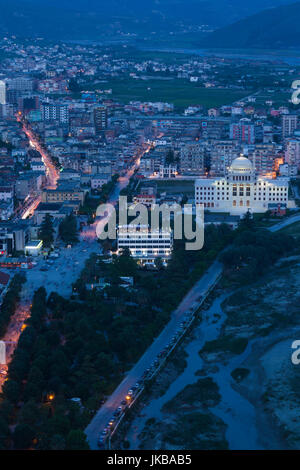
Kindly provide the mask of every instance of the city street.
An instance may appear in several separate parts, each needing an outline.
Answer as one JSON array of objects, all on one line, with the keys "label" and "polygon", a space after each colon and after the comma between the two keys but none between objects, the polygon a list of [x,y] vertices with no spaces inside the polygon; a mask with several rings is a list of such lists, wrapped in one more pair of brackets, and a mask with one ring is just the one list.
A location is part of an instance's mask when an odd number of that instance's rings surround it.
[{"label": "city street", "polygon": [[0,364],[0,392],[6,378],[8,366],[18,342],[19,337],[22,331],[23,325],[29,316],[30,301],[24,297],[12,318],[8,327],[5,335],[1,340],[5,342],[6,348],[6,364]]},{"label": "city street", "polygon": [[[59,178],[59,172],[51,160],[51,158],[48,153],[43,147],[39,141],[38,137],[33,132],[29,125],[22,121],[22,116],[18,115],[17,120],[23,124],[23,130],[29,140],[31,146],[40,153],[46,169],[47,185],[45,186],[49,189],[55,189]],[[26,205],[23,210],[20,211],[21,218],[25,219],[33,215],[35,210],[41,201],[41,197],[38,193],[35,197],[31,198],[29,204]]]},{"label": "city street", "polygon": [[[65,248],[62,243],[59,250],[59,256],[50,260],[45,260],[41,255],[35,258],[35,264],[33,268],[26,271],[27,280],[23,287],[21,294],[21,300],[17,311],[11,320],[4,339],[7,345],[7,364],[8,364],[17,345],[22,329],[24,323],[30,314],[30,304],[34,293],[38,288],[42,286],[46,289],[47,293],[56,292],[62,296],[69,297],[72,293],[72,284],[78,279],[86,261],[92,253],[101,253],[101,246],[97,241],[96,226],[100,222],[97,232],[102,232],[110,216],[109,212],[103,219],[96,218],[93,224],[85,226],[80,234],[79,241],[70,248]],[[31,131],[29,127],[24,127],[25,132],[38,151],[42,154],[44,162],[47,168],[47,172],[49,187],[55,187],[59,176],[59,174],[47,155],[38,142],[37,138]],[[141,161],[139,155],[125,175],[120,178],[109,198],[108,202],[114,206],[116,205],[121,190],[127,186],[131,177]],[[40,196],[37,196],[26,208],[22,213],[22,219],[33,215],[35,209],[40,201]],[[0,391],[4,382],[7,370],[7,365],[0,366]],[[12,276],[16,271],[5,270]]]}]

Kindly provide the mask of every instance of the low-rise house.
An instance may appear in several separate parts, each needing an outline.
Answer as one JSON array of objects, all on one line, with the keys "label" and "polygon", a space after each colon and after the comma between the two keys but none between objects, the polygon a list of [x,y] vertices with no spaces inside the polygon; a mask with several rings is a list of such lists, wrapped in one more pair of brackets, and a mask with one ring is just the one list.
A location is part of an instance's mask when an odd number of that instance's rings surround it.
[{"label": "low-rise house", "polygon": [[109,174],[96,174],[91,177],[91,189],[97,189],[101,188],[104,184],[106,184],[110,181],[111,177],[111,175]]}]

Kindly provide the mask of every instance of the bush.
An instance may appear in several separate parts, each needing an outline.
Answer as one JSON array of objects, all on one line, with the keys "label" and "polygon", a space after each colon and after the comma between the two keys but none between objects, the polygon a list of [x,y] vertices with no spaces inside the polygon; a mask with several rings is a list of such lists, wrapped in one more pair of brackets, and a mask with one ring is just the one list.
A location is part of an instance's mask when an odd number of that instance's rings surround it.
[{"label": "bush", "polygon": [[222,337],[219,339],[206,342],[200,353],[213,353],[220,352],[225,351],[223,352],[228,352],[239,355],[246,349],[248,342],[248,338],[235,338],[231,335],[227,335]]}]

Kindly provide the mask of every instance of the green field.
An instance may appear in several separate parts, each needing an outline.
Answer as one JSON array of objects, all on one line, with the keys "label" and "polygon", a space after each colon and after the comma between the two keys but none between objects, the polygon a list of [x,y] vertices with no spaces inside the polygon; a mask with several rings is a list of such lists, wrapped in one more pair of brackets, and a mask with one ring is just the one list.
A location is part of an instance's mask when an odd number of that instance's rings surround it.
[{"label": "green field", "polygon": [[[111,88],[114,98],[124,103],[128,103],[132,100],[149,101],[160,101],[172,103],[181,110],[189,105],[200,104],[206,107],[217,107],[225,104],[229,104],[240,99],[245,96],[249,95],[249,91],[245,91],[224,89],[208,89],[199,87],[196,83],[191,83],[187,80],[171,79],[154,79],[152,78],[148,80],[134,79],[118,79],[110,80],[88,87],[93,90],[102,88],[106,89]],[[84,89],[88,89],[85,85]]]},{"label": "green field", "polygon": [[276,91],[272,93],[268,93],[267,91],[260,91],[259,93],[255,95],[256,97],[256,104],[265,105],[265,101],[271,100],[275,106],[287,106],[289,105],[289,101],[291,98],[291,92],[286,92]]},{"label": "green field", "polygon": [[[153,180],[149,181],[149,186],[153,185],[153,182],[157,187],[158,193],[166,192],[169,194],[183,194],[193,196],[194,194],[194,180],[182,180],[177,179],[173,180]],[[145,185],[143,182],[143,186]]]},{"label": "green field", "polygon": [[191,53],[176,52],[164,50],[143,50],[128,46],[121,49],[116,47],[116,55],[122,58],[126,58],[129,60],[152,60],[168,64],[180,63],[184,63],[193,58],[195,58],[195,54]]},{"label": "green field", "polygon": [[296,222],[280,230],[280,233],[284,233],[295,237],[298,239],[300,236],[300,222]]}]

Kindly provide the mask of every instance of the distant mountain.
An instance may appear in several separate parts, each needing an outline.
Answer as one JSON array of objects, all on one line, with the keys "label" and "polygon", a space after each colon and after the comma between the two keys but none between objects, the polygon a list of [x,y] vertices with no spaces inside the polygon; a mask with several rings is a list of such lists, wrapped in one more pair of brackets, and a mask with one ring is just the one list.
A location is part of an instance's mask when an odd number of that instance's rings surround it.
[{"label": "distant mountain", "polygon": [[279,6],[281,7],[266,10],[230,25],[217,30],[207,36],[200,41],[200,46],[204,47],[219,48],[232,48],[236,49],[245,48],[268,48],[272,49],[289,48],[295,48],[300,47],[300,1],[289,5]]},{"label": "distant mountain", "polygon": [[[292,3],[293,0],[186,0],[71,0],[43,0],[43,6],[50,6],[71,11],[77,10],[78,11],[92,14],[99,13],[108,20],[115,18],[121,18],[151,23],[155,30],[155,21],[159,20],[159,24],[162,20],[166,23],[175,19],[183,22],[188,21],[195,24],[226,25],[253,14],[264,9]],[[39,7],[41,3],[41,0],[21,0],[27,3],[34,3]]]},{"label": "distant mountain", "polygon": [[126,32],[142,35],[153,31],[162,33],[176,30],[178,24],[197,25],[206,24],[218,27],[222,27],[241,19],[265,8],[291,3],[291,0],[151,0],[0,0],[0,34],[14,34],[18,36],[41,36],[51,39],[95,39],[102,35],[116,35]]}]

